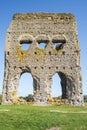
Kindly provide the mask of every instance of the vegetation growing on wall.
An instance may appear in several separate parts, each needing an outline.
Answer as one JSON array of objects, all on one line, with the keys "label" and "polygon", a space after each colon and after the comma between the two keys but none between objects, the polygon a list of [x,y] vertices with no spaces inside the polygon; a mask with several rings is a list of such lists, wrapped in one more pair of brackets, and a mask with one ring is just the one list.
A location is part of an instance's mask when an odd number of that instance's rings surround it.
[{"label": "vegetation growing on wall", "polygon": [[17,55],[18,59],[21,61],[27,56],[28,52],[28,50],[24,50],[20,47],[22,46],[18,46]]}]

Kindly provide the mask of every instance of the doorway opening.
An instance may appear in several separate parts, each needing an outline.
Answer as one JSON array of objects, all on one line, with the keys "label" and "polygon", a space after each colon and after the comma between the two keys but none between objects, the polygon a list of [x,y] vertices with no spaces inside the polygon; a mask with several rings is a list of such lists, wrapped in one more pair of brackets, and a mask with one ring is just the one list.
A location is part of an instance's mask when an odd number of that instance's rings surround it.
[{"label": "doorway opening", "polygon": [[52,91],[52,97],[56,98],[67,99],[67,93],[68,95],[67,90],[67,78],[65,74],[61,72],[57,72],[59,73],[55,73],[53,77]]},{"label": "doorway opening", "polygon": [[61,86],[60,81],[61,83],[61,80],[57,72],[56,75],[55,73],[53,77],[52,88],[52,97],[56,98],[61,97],[62,93]]},{"label": "doorway opening", "polygon": [[20,78],[18,92],[18,96],[21,97],[25,97],[29,95],[33,95],[33,79],[31,74],[26,72],[27,73],[23,73]]}]

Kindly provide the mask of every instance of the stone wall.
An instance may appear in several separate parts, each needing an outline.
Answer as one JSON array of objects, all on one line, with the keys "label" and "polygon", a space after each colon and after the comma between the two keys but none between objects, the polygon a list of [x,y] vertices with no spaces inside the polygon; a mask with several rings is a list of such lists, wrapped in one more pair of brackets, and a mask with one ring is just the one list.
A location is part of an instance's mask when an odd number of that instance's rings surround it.
[{"label": "stone wall", "polygon": [[[33,80],[34,98],[36,103],[39,104],[47,104],[48,102],[48,98],[53,96],[52,95],[52,79],[54,74],[57,72],[61,80],[62,96],[62,98],[67,98],[70,104],[73,105],[83,105],[82,84],[81,74],[80,61],[80,49],[78,41],[78,37],[77,28],[75,17],[71,14],[49,13],[26,13],[24,14],[16,14],[14,15],[11,23],[7,31],[6,39],[5,58],[5,72],[4,76],[3,95],[3,104],[8,104],[12,103],[12,100],[17,97],[19,80],[21,75],[26,72],[28,72],[32,74]],[[30,45],[29,49],[25,50],[22,48],[23,44],[27,44]],[[46,44],[45,45],[43,49],[38,46]]]}]

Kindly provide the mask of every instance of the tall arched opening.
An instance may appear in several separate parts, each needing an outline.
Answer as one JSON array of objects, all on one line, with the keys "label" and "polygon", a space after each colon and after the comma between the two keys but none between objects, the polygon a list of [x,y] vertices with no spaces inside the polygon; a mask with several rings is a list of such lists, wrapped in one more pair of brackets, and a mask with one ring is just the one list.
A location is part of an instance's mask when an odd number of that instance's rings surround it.
[{"label": "tall arched opening", "polygon": [[52,97],[61,97],[62,99],[66,99],[67,97],[67,79],[65,74],[61,72],[58,72],[53,75],[52,84]]},{"label": "tall arched opening", "polygon": [[25,72],[26,73],[22,73],[19,81],[18,94],[19,97],[25,97],[29,95],[30,94],[34,95],[33,94],[33,79],[31,73]]},{"label": "tall arched opening", "polygon": [[52,97],[58,97],[62,95],[61,85],[60,82],[61,80],[58,74],[57,72],[56,75],[55,73],[52,79]]}]

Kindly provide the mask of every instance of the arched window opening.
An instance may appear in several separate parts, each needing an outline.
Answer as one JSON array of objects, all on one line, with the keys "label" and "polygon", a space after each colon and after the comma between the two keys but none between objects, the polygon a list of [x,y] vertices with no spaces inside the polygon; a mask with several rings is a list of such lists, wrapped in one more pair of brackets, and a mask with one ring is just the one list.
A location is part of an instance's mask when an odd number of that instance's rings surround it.
[{"label": "arched window opening", "polygon": [[41,49],[45,49],[47,45],[47,43],[45,42],[40,42],[38,43],[39,45],[40,50]]},{"label": "arched window opening", "polygon": [[46,48],[49,41],[47,40],[37,40],[38,44],[38,47],[41,49],[45,49]]},{"label": "arched window opening", "polygon": [[54,47],[57,51],[58,50],[62,49],[65,43],[65,41],[59,40],[53,40],[52,43],[53,41]]},{"label": "arched window opening", "polygon": [[33,79],[31,74],[29,73],[23,73],[20,78],[18,92],[18,96],[21,97],[25,97],[29,95],[33,95]]},{"label": "arched window opening", "polygon": [[59,78],[58,73],[57,73],[53,76],[52,89],[52,97],[57,98],[62,96],[61,83],[60,84],[61,81],[60,76]]},{"label": "arched window opening", "polygon": [[31,41],[21,41],[20,43],[22,47],[23,50],[28,50],[29,49],[31,45]]},{"label": "arched window opening", "polygon": [[36,37],[36,41],[38,45],[39,48],[41,49],[45,49],[46,48],[48,43],[49,43],[49,37],[46,35],[40,35]]}]

